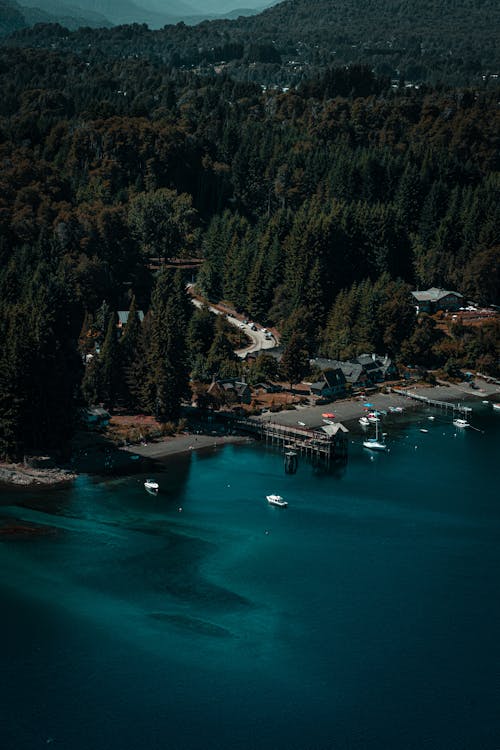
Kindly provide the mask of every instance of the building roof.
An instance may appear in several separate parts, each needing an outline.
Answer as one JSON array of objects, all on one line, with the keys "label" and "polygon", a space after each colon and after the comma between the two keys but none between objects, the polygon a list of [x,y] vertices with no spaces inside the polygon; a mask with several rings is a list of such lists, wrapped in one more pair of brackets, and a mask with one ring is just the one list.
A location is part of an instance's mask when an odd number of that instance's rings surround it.
[{"label": "building roof", "polygon": [[340,384],[345,384],[345,379],[344,374],[340,366],[335,368],[330,368],[324,371],[323,374],[325,381],[329,387],[334,387]]},{"label": "building roof", "polygon": [[222,380],[217,380],[212,383],[207,391],[209,392],[215,387],[222,389],[225,391],[233,391],[240,395],[250,389],[247,383],[235,380],[236,379],[228,379]]},{"label": "building roof", "polygon": [[[129,311],[118,311],[117,313],[119,322],[122,326],[127,324],[129,315]],[[139,318],[140,322],[142,323],[144,319],[144,313],[141,309],[137,311]]]},{"label": "building roof", "polygon": [[349,432],[348,428],[343,425],[342,423],[338,422],[339,423],[329,424],[321,426],[321,430],[325,432],[330,438],[336,435],[340,432],[345,433]]},{"label": "building roof", "polygon": [[463,298],[462,295],[455,291],[447,290],[440,288],[433,287],[426,290],[420,291],[417,290],[412,292],[413,297],[419,302],[437,302],[446,297],[450,295],[457,296],[455,297]]}]

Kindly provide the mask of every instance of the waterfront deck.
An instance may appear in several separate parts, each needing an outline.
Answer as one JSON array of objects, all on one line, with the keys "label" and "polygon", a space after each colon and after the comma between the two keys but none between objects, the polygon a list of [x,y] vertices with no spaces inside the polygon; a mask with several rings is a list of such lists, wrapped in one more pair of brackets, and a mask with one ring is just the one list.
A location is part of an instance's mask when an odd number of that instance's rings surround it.
[{"label": "waterfront deck", "polygon": [[348,448],[347,429],[340,422],[332,426],[337,429],[329,431],[334,434],[327,434],[322,430],[303,427],[288,426],[256,419],[250,418],[242,420],[238,420],[235,426],[240,430],[251,434],[260,439],[270,446],[275,446],[287,451],[294,451],[322,463],[328,467],[333,461],[346,461]]},{"label": "waterfront deck", "polygon": [[471,407],[466,407],[459,403],[448,402],[429,398],[420,394],[402,389],[393,387],[391,391],[401,396],[424,403],[429,406],[454,413],[462,414],[465,419],[472,411]]}]

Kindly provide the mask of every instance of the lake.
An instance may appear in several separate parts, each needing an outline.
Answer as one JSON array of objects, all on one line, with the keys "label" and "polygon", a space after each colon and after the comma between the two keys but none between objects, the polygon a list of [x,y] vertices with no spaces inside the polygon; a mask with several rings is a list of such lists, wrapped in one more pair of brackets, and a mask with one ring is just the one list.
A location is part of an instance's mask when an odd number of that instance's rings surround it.
[{"label": "lake", "polygon": [[[162,489],[156,498],[144,493],[144,476],[109,478],[80,477],[72,487],[47,491],[1,490],[0,522],[17,520],[43,527],[47,534],[22,538],[0,537],[2,676],[0,694],[0,740],[4,750],[27,750],[47,746],[77,750],[209,750],[216,749],[379,750],[496,750],[500,745],[500,646],[500,508],[499,503],[500,415],[479,404],[470,420],[477,430],[456,431],[449,417],[428,411],[386,418],[388,453],[372,455],[361,447],[360,431],[351,432],[349,464],[327,475],[300,458],[297,475],[284,474],[282,455],[257,444],[232,446],[170,458],[154,473]],[[267,505],[265,495],[279,492],[290,503],[285,510]]]}]

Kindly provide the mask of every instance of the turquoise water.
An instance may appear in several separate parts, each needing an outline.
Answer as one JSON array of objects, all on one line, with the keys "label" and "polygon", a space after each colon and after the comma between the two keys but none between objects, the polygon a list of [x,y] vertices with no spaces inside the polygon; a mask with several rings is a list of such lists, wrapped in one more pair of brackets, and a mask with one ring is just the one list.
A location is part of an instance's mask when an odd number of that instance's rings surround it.
[{"label": "turquoise water", "polygon": [[[16,519],[46,527],[47,535],[0,542],[2,675],[0,695],[0,742],[4,750],[26,750],[47,745],[75,750],[294,748],[305,750],[438,748],[442,750],[496,750],[500,746],[499,633],[500,511],[497,487],[500,450],[500,416],[479,405],[471,421],[479,431],[458,432],[439,414],[432,423],[423,411],[409,422],[397,416],[385,422],[390,452],[372,455],[360,446],[361,434],[353,433],[348,466],[331,474],[318,473],[302,459],[296,476],[285,476],[280,455],[257,445],[228,447],[169,459],[156,474],[162,489],[157,498],[144,493],[141,476],[96,481],[83,475],[72,488],[47,492],[2,491],[0,521]],[[280,493],[290,502],[286,510],[267,506],[265,494]]]}]

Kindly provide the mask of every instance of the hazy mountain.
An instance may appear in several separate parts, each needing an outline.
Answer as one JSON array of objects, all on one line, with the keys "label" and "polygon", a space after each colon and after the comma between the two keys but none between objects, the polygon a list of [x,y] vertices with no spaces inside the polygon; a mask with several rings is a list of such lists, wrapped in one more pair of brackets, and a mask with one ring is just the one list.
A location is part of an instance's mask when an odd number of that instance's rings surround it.
[{"label": "hazy mountain", "polygon": [[108,27],[112,24],[105,16],[99,13],[83,9],[70,3],[65,3],[60,0],[26,0],[22,5],[12,0],[0,0],[0,36],[5,36],[17,30],[32,26],[38,23],[58,23],[72,31],[83,26],[98,27]]},{"label": "hazy mountain", "polygon": [[20,8],[16,3],[5,0],[0,0],[0,36],[8,35],[14,31],[24,28],[28,25]]},{"label": "hazy mountain", "polygon": [[183,0],[115,0],[22,0],[21,4],[13,0],[0,0],[0,36],[5,36],[17,30],[31,26],[37,23],[58,23],[71,30],[84,26],[99,27],[137,23],[145,23],[152,29],[160,28],[167,24],[174,24],[182,20],[190,24],[198,23],[203,20],[223,17],[235,18],[254,14],[273,4],[264,0]]},{"label": "hazy mountain", "polygon": [[109,25],[109,22],[116,25],[137,23],[146,23],[152,28],[158,28],[168,23],[175,23],[185,17],[191,16],[198,13],[198,9],[191,6],[183,0],[139,0],[138,4],[130,0],[77,0],[77,4],[69,0],[23,0],[23,4],[32,8],[36,8],[61,18],[65,16],[73,16],[77,15],[84,19],[91,20],[91,25]]},{"label": "hazy mountain", "polygon": [[[62,0],[22,0],[22,7],[24,15],[29,24],[40,22],[53,22],[56,20],[69,28],[73,28],[86,25],[98,27],[102,27],[111,25],[109,20],[104,14],[88,8],[84,8],[81,3]],[[64,22],[69,20],[69,24]]]}]

